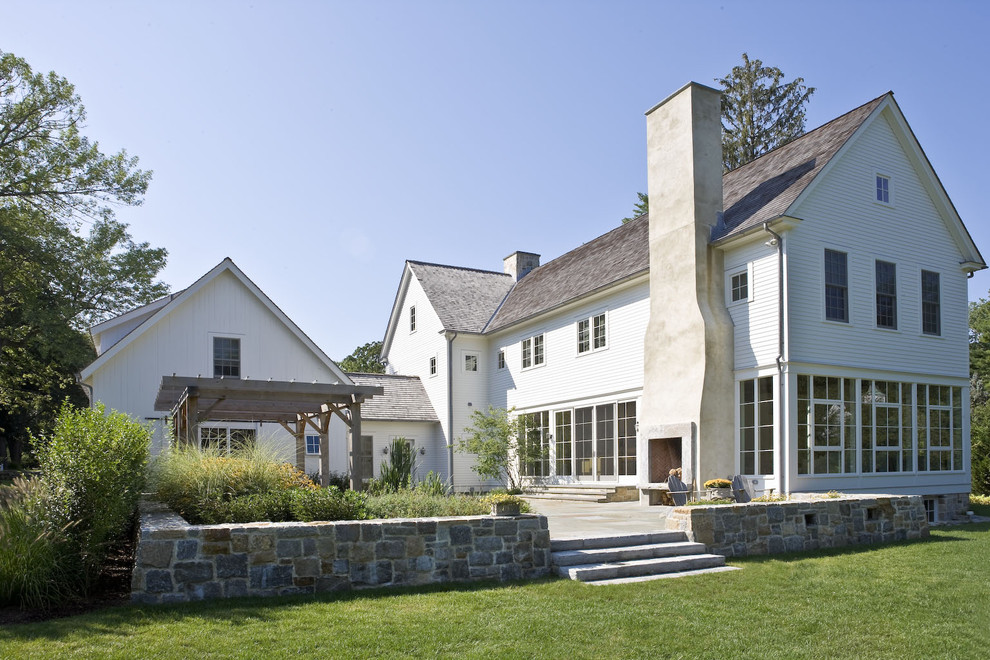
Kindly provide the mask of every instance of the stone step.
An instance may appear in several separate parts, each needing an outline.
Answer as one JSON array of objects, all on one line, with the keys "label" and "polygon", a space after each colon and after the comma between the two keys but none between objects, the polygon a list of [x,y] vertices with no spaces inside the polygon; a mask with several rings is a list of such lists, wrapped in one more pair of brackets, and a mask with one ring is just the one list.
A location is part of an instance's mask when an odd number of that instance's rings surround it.
[{"label": "stone step", "polygon": [[740,567],[730,566],[719,566],[710,568],[683,571],[672,573],[666,573],[619,578],[587,581],[584,583],[592,585],[604,585],[636,583],[663,579],[684,577],[709,573],[715,573],[740,570]]},{"label": "stone step", "polygon": [[613,563],[644,559],[704,554],[706,550],[705,544],[685,541],[672,543],[658,543],[608,548],[594,548],[552,552],[552,561],[557,567],[564,566],[583,565]]},{"label": "stone step", "polygon": [[624,547],[647,544],[674,543],[689,541],[686,534],[680,531],[664,531],[658,532],[630,534],[568,539],[551,539],[551,551],[555,552],[585,549]]},{"label": "stone step", "polygon": [[544,488],[534,488],[525,494],[593,494],[605,496],[615,493],[615,489],[595,487],[553,486]]},{"label": "stone step", "polygon": [[669,573],[674,573],[725,566],[725,557],[720,555],[704,554],[641,559],[608,563],[567,566],[557,566],[557,571],[560,576],[581,581],[594,581]]},{"label": "stone step", "polygon": [[558,501],[578,501],[599,503],[603,503],[607,502],[607,496],[594,494],[567,494],[563,493],[559,494],[545,493],[536,494],[534,493],[526,493],[520,497],[528,499],[557,500]]}]

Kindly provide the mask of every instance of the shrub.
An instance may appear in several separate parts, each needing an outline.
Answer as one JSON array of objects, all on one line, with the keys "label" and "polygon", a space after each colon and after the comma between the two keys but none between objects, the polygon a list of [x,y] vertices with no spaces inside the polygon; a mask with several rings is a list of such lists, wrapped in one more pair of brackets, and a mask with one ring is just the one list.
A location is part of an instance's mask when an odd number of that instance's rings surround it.
[{"label": "shrub", "polygon": [[390,445],[389,460],[382,462],[380,469],[380,481],[384,492],[393,492],[410,487],[415,469],[415,455],[409,441],[404,438],[394,438]]},{"label": "shrub", "polygon": [[297,490],[279,490],[241,495],[228,499],[209,499],[200,503],[197,508],[197,518],[204,524],[242,523],[266,521],[273,522],[293,521],[291,506],[293,493]]},{"label": "shrub", "polygon": [[350,475],[346,472],[340,472],[330,471],[328,474],[328,485],[337,487],[340,491],[346,491],[350,489]]},{"label": "shrub", "polygon": [[416,485],[415,490],[424,493],[435,496],[445,496],[449,494],[451,489],[447,482],[443,480],[439,474],[432,470],[426,474],[425,478]]},{"label": "shrub", "polygon": [[294,491],[291,498],[291,512],[294,519],[304,522],[344,520],[359,520],[367,517],[365,507],[365,496],[352,490],[342,491],[334,486],[316,491]]},{"label": "shrub", "polygon": [[[303,472],[277,458],[271,451],[255,446],[238,450],[227,456],[214,449],[203,450],[189,445],[169,449],[155,462],[152,474],[155,491],[158,498],[193,524],[203,524],[208,519],[213,520],[228,508],[226,502],[242,496],[295,489],[314,490],[319,489]],[[238,506],[250,507],[261,506],[260,500]],[[277,509],[265,509],[275,515]]]},{"label": "shrub", "polygon": [[491,506],[481,498],[465,495],[435,496],[413,490],[403,490],[398,492],[368,497],[366,505],[369,518],[403,518],[456,516],[488,514]]},{"label": "shrub", "polygon": [[5,487],[0,502],[0,605],[18,604],[23,607],[44,608],[53,603],[69,600],[76,584],[72,569],[77,562],[72,561],[71,548],[66,535],[67,530],[52,527],[45,517],[46,502],[43,488],[38,480],[16,479],[12,487]]},{"label": "shrub", "polygon": [[51,435],[45,438],[33,438],[42,473],[40,486],[44,489],[44,515],[51,530],[63,530],[81,564],[83,591],[87,589],[101,568],[108,545],[118,539],[132,521],[145,481],[145,472],[149,453],[150,431],[121,413],[113,412],[107,415],[102,403],[91,409],[75,409],[66,404],[61,411]]}]

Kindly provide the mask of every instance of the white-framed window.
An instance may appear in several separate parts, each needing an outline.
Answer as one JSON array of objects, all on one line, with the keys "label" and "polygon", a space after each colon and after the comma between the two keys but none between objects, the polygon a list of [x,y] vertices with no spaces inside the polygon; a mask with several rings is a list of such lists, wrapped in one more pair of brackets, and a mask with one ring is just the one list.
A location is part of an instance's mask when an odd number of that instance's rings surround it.
[{"label": "white-framed window", "polygon": [[230,423],[226,424],[218,423],[199,425],[200,449],[213,449],[225,454],[254,445],[256,441],[256,428]]},{"label": "white-framed window", "polygon": [[860,384],[861,417],[862,423],[862,472],[909,472],[913,470],[912,432],[913,402],[913,389],[910,383],[862,380]]},{"label": "white-framed window", "polygon": [[429,374],[431,377],[437,375],[437,357],[432,355],[429,359]]},{"label": "white-framed window", "polygon": [[798,375],[798,474],[839,474],[856,472],[857,414],[855,379],[816,375],[812,376]]},{"label": "white-framed window", "polygon": [[847,253],[825,248],[824,255],[824,303],[826,320],[849,323],[848,287],[848,276]]},{"label": "white-framed window", "polygon": [[307,434],[305,437],[306,447],[306,453],[309,455],[320,455],[320,436],[318,435]]},{"label": "white-framed window", "polygon": [[411,305],[409,309],[409,329],[410,333],[416,332],[416,309],[415,305]]},{"label": "white-framed window", "polygon": [[876,308],[876,324],[878,328],[891,329],[897,329],[897,303],[896,280],[896,264],[876,259],[875,264]]},{"label": "white-framed window", "polygon": [[213,372],[214,378],[241,378],[241,345],[240,338],[224,336],[212,336]]},{"label": "white-framed window", "polygon": [[505,352],[504,349],[500,349],[497,354],[497,369],[501,370],[506,368]]},{"label": "white-framed window", "polygon": [[963,452],[962,389],[958,387],[918,384],[917,389],[918,411],[918,471],[950,471],[963,469]]},{"label": "white-framed window", "polygon": [[924,335],[941,336],[940,290],[940,273],[931,271],[921,270],[922,331]]},{"label": "white-framed window", "polygon": [[521,360],[522,369],[526,369],[543,365],[545,362],[545,337],[542,333],[527,338],[522,341]]},{"label": "white-framed window", "polygon": [[733,273],[730,277],[730,302],[740,302],[749,300],[750,296],[749,287],[749,274],[748,269]]},{"label": "white-framed window", "polygon": [[739,433],[740,473],[746,475],[769,475],[774,473],[774,389],[772,376],[739,381]]},{"label": "white-framed window", "polygon": [[885,174],[877,173],[875,176],[876,187],[875,188],[875,201],[884,205],[892,205],[893,195],[892,197],[891,177]]},{"label": "white-framed window", "polygon": [[607,348],[607,322],[606,313],[602,312],[585,319],[580,319],[577,323],[577,344],[578,354],[582,354],[600,350]]},{"label": "white-framed window", "polygon": [[463,355],[462,365],[465,372],[479,372],[479,354],[472,352],[465,352]]}]

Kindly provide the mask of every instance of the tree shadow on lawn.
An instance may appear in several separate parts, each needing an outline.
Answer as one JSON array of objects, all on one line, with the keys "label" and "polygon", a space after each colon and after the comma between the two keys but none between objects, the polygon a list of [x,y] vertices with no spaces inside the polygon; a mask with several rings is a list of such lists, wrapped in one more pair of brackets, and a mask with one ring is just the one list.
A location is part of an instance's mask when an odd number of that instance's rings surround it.
[{"label": "tree shadow on lawn", "polygon": [[[534,580],[454,582],[414,586],[376,587],[335,591],[316,594],[219,599],[164,605],[123,605],[76,616],[31,623],[17,624],[0,629],[0,642],[58,641],[75,634],[107,635],[113,637],[129,636],[132,627],[169,625],[194,619],[205,622],[222,621],[233,626],[253,624],[284,618],[284,609],[327,603],[347,603],[359,600],[384,600],[402,596],[437,593],[464,593],[508,589],[553,582],[559,578],[547,577]],[[274,610],[281,610],[276,617]]]},{"label": "tree shadow on lawn", "polygon": [[955,531],[976,532],[990,531],[990,523],[966,523],[966,524],[932,527],[931,529],[935,534],[925,538],[904,540],[873,544],[851,545],[838,547],[764,555],[753,555],[742,557],[728,557],[729,564],[758,564],[772,562],[796,562],[816,558],[867,554],[895,547],[951,542],[972,541],[972,538],[951,534]]}]

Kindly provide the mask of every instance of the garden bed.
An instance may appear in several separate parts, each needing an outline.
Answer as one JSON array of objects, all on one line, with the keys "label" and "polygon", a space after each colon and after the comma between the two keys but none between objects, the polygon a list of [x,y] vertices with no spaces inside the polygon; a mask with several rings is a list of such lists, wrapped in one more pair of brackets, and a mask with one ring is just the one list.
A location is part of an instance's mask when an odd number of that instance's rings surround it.
[{"label": "garden bed", "polygon": [[264,522],[218,525],[191,525],[160,503],[146,502],[141,505],[141,518],[131,596],[133,602],[164,603],[245,596],[266,596],[322,592],[367,587],[412,585],[475,580],[506,580],[540,578],[550,574],[549,528],[544,515],[454,517],[323,522]]}]

